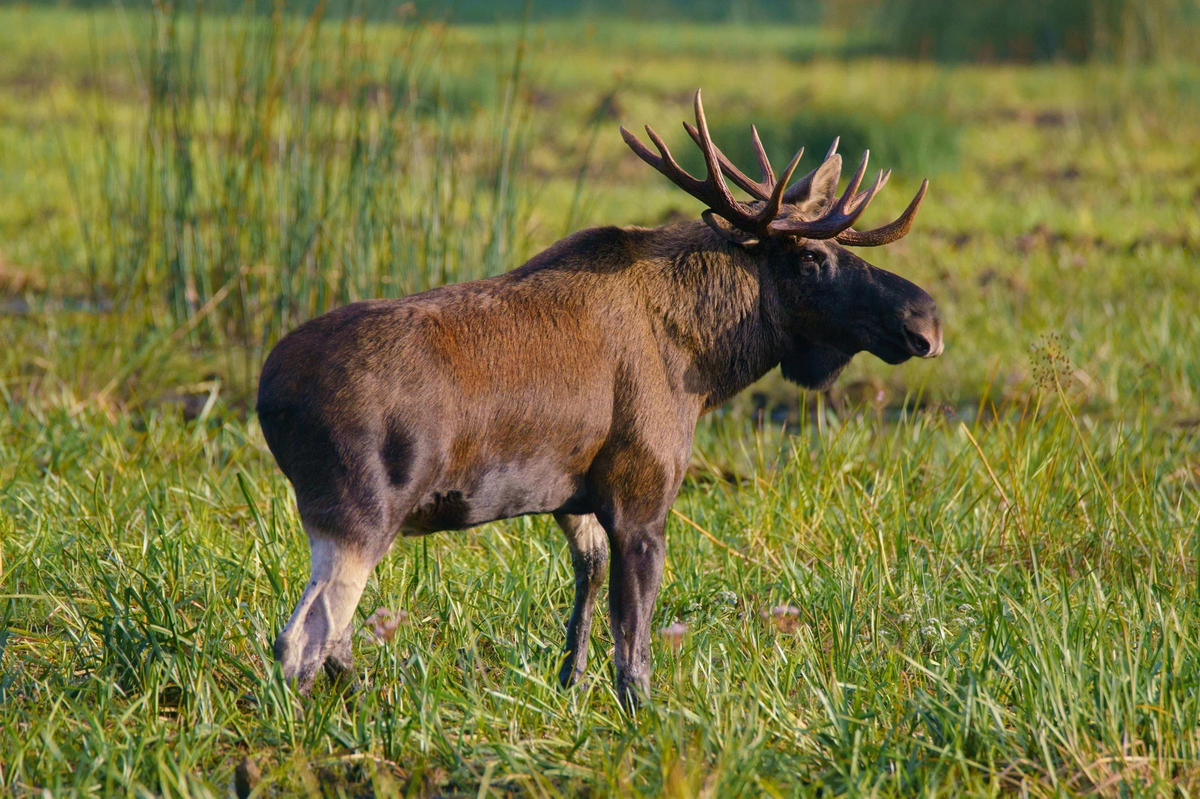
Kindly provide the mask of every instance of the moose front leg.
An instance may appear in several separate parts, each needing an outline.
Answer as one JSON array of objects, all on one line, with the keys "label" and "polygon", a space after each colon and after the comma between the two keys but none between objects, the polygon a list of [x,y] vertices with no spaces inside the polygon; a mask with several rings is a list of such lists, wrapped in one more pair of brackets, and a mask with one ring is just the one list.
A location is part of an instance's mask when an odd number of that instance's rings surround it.
[{"label": "moose front leg", "polygon": [[566,535],[570,549],[575,579],[575,595],[574,606],[568,624],[564,660],[558,676],[563,688],[575,683],[585,673],[596,599],[604,581],[609,555],[606,533],[594,515],[555,514],[554,518]]},{"label": "moose front leg", "polygon": [[618,438],[614,446],[599,453],[589,473],[589,502],[608,535],[610,558],[609,601],[618,697],[622,705],[632,712],[649,693],[651,669],[651,633],[655,606],[663,575],[665,559],[665,524],[687,468],[695,417],[680,419],[637,420],[646,428],[642,435],[628,433]]},{"label": "moose front leg", "polygon": [[565,687],[577,681],[585,673],[596,599],[604,580],[609,558],[608,544],[605,531],[593,515],[555,514],[555,519],[567,537],[572,559],[576,590],[573,610],[568,623],[564,660],[559,675],[560,683]]},{"label": "moose front leg", "polygon": [[665,555],[664,526],[662,522],[650,525],[616,525],[609,535],[612,555],[609,592],[618,696],[626,709],[633,710],[649,692],[651,668],[650,639],[654,609],[663,574]]}]

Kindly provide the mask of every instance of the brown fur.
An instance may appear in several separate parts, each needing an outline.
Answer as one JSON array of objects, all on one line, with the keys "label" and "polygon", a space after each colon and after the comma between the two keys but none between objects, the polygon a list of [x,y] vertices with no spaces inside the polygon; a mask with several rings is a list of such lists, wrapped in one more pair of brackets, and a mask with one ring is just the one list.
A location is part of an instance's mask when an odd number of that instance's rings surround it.
[{"label": "brown fur", "polygon": [[[569,236],[509,274],[393,300],[356,303],[312,320],[285,337],[267,358],[260,383],[258,410],[267,443],[296,492],[298,506],[316,553],[339,561],[348,552],[372,568],[397,536],[460,529],[520,514],[554,512],[572,544],[578,594],[561,678],[567,683],[583,670],[599,567],[611,556],[610,591],[619,689],[630,702],[649,685],[649,628],[662,571],[665,521],[685,473],[697,417],[718,406],[783,361],[788,376],[814,387],[831,381],[854,353],[865,348],[892,362],[940,351],[940,328],[932,299],[913,284],[870,266],[835,243],[782,239],[738,245],[697,220],[658,229],[599,227]],[[348,632],[335,629],[358,594],[348,587],[306,641],[301,657],[288,630],[311,621],[316,610],[297,611],[275,648],[288,673],[306,688],[320,663],[349,669]],[[823,260],[819,269],[808,263],[806,253]],[[602,527],[608,546],[593,533]]]}]

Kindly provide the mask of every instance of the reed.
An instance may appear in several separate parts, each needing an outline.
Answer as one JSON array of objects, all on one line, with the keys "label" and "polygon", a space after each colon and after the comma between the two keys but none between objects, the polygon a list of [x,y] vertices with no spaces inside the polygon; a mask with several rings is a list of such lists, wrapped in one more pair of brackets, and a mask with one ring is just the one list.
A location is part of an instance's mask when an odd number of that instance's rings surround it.
[{"label": "reed", "polygon": [[184,331],[190,342],[235,352],[247,370],[283,332],[338,305],[370,297],[392,297],[507,270],[524,249],[525,210],[520,172],[527,142],[520,44],[507,70],[490,76],[494,87],[476,75],[463,78],[442,60],[439,27],[418,22],[381,28],[348,10],[334,20],[323,3],[307,18],[248,10],[224,16],[201,14],[199,4],[156,4],[148,17],[144,115],[131,131],[102,118],[96,185],[78,191],[80,203],[92,209],[84,218],[104,220],[85,232],[94,294],[111,293],[115,305],[139,310],[157,325]]}]

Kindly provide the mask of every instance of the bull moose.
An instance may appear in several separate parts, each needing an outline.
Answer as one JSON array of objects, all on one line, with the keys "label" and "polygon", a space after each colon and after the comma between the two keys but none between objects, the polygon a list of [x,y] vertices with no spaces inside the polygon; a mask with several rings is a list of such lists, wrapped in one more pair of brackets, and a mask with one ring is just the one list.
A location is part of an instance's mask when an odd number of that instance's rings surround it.
[{"label": "bull moose", "polygon": [[[758,135],[751,129],[762,182],[749,179],[712,143],[698,90],[694,100],[696,125],[683,124],[703,153],[708,175],[698,180],[680,167],[655,131],[645,128],[659,155],[622,127],[621,136],[639,157],[707,206],[700,219],[655,228],[603,226],[576,232],[509,273],[395,299],[356,302],[304,323],[280,341],[264,363],[256,407],[267,444],[291,484],[311,550],[312,578],[272,650],[286,677],[307,692],[322,665],[333,680],[353,675],[351,622],[369,575],[396,537],[456,530],[526,514],[552,513],[570,545],[576,591],[559,679],[565,687],[584,673],[595,604],[607,568],[618,697],[632,708],[649,688],[651,623],[664,566],[666,518],[684,478],[697,420],[773,369],[810,390],[827,388],[857,352],[867,351],[892,364],[940,355],[944,346],[935,301],[917,285],[857,258],[846,246],[879,246],[908,233],[929,181],[895,222],[866,232],[852,228],[891,173],[882,173],[860,194],[868,154],[838,198],[841,163],[836,141],[819,167],[788,187],[803,149],[776,179]],[[735,200],[723,175],[749,195],[749,201]]]}]

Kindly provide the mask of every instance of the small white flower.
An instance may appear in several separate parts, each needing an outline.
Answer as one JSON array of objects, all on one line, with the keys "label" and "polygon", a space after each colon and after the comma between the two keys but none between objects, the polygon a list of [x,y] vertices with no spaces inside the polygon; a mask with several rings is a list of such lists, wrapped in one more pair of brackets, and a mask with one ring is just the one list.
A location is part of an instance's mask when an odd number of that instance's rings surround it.
[{"label": "small white flower", "polygon": [[934,636],[937,632],[935,628],[931,626],[926,626],[921,629],[921,634],[928,637]]},{"label": "small white flower", "polygon": [[973,610],[973,607],[969,604],[964,603],[959,605],[957,609],[960,613],[967,613]]},{"label": "small white flower", "polygon": [[728,590],[723,590],[716,594],[715,599],[719,602],[733,606],[737,606],[738,599],[736,593]]},{"label": "small white flower", "polygon": [[910,622],[912,618],[911,614],[905,613],[899,616],[899,622],[904,623]]}]

